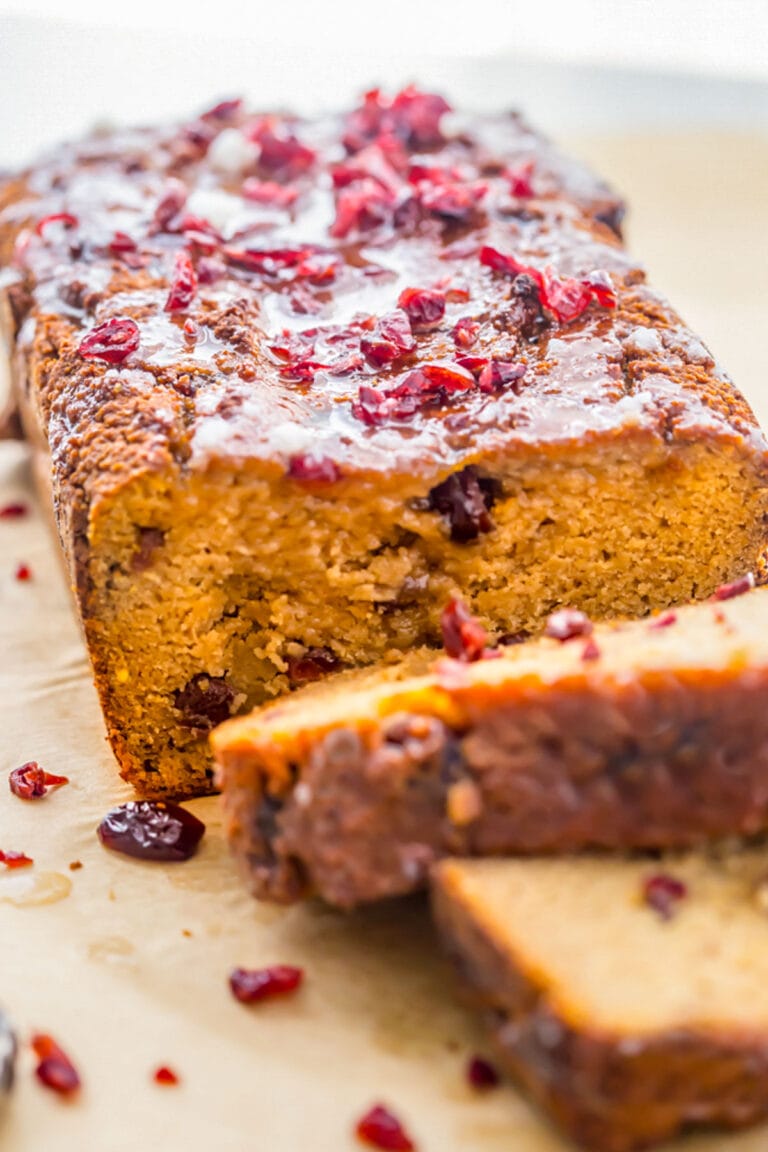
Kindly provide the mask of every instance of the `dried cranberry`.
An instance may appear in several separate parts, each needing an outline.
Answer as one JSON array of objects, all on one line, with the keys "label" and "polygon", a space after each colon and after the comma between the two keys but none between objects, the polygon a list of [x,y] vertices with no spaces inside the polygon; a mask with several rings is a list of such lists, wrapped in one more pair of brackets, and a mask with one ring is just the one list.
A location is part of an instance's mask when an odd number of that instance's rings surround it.
[{"label": "dried cranberry", "polygon": [[473,1056],[468,1062],[466,1069],[467,1080],[472,1087],[481,1090],[489,1089],[498,1086],[500,1079],[498,1072],[492,1063],[480,1056]]},{"label": "dried cranberry", "polygon": [[486,647],[488,637],[486,631],[471,614],[465,604],[454,596],[441,613],[440,621],[444,647],[448,655],[464,662],[474,662],[481,658]]},{"label": "dried cranberry", "polygon": [[528,160],[511,169],[507,169],[504,174],[509,183],[512,195],[518,198],[531,198],[534,194],[531,180],[535,166],[533,160]]},{"label": "dried cranberry", "polygon": [[583,284],[590,289],[593,297],[601,306],[609,309],[617,306],[617,301],[615,289],[610,277],[605,271],[595,270],[582,280]]},{"label": "dried cranberry", "polygon": [[25,853],[11,850],[7,851],[0,850],[0,863],[3,863],[9,869],[15,869],[30,866],[34,864],[34,860],[26,855]]},{"label": "dried cranberry", "polygon": [[140,330],[135,321],[129,318],[114,317],[99,325],[84,337],[77,350],[81,356],[88,359],[98,359],[111,364],[119,364],[138,349],[140,340]]},{"label": "dried cranberry", "polygon": [[516,393],[520,391],[518,385],[526,373],[526,367],[523,363],[492,360],[483,367],[478,377],[478,386],[481,391],[489,393],[496,392],[509,384],[513,385],[512,391]]},{"label": "dried cranberry", "polygon": [[423,92],[411,85],[401,91],[389,102],[377,88],[365,93],[363,104],[347,116],[343,142],[349,152],[357,152],[376,137],[393,135],[413,148],[429,148],[441,143],[443,138],[439,125],[443,116],[451,107],[442,96]]},{"label": "dried cranberry", "polygon": [[616,294],[608,273],[596,270],[583,279],[557,277],[549,270],[543,273],[534,267],[523,265],[512,256],[487,246],[480,249],[480,261],[486,266],[515,278],[524,275],[530,278],[536,285],[541,305],[561,323],[569,323],[578,318],[593,301],[606,308],[616,308]]},{"label": "dried cranberry", "polygon": [[678,903],[688,895],[687,885],[682,881],[668,873],[660,872],[647,877],[643,882],[642,893],[644,902],[658,914],[662,920],[670,920],[676,911]]},{"label": "dried cranberry", "polygon": [[187,188],[181,181],[175,178],[169,178],[165,185],[160,199],[155,209],[151,231],[158,232],[176,231],[175,224],[187,201]]},{"label": "dried cranberry", "polygon": [[295,177],[311,168],[316,159],[316,153],[310,148],[301,143],[295,135],[289,132],[283,135],[276,133],[272,127],[266,126],[251,133],[253,138],[260,146],[259,161],[261,168],[271,173],[280,173],[287,176]]},{"label": "dried cranberry", "polygon": [[297,199],[299,192],[295,186],[282,184],[272,181],[263,180],[253,177],[245,180],[241,190],[243,197],[255,203],[263,205],[285,209],[289,208]]},{"label": "dried cranberry", "polygon": [[659,630],[664,629],[674,624],[677,620],[677,614],[672,611],[660,614],[650,621],[648,626],[650,630]]},{"label": "dried cranberry", "polygon": [[29,514],[29,509],[27,505],[21,502],[12,502],[0,507],[0,520],[20,519],[25,517]]},{"label": "dried cranberry", "polygon": [[229,980],[230,988],[234,997],[242,1003],[250,1004],[294,992],[299,988],[303,981],[304,973],[302,968],[286,965],[278,965],[259,969],[236,968],[230,973]]},{"label": "dried cranberry", "polygon": [[386,224],[392,217],[394,198],[392,194],[373,179],[365,178],[341,190],[336,201],[336,215],[329,232],[336,238],[345,238],[353,232],[367,232]]},{"label": "dried cranberry", "polygon": [[36,1076],[43,1085],[59,1094],[69,1096],[81,1087],[80,1077],[71,1060],[51,1036],[44,1034],[34,1034],[31,1039],[31,1046],[37,1058]]},{"label": "dried cranberry", "polygon": [[579,610],[566,608],[552,613],[547,619],[544,631],[545,636],[564,642],[576,637],[589,636],[593,630],[593,625],[588,616]]},{"label": "dried cranberry", "polygon": [[398,299],[398,307],[405,311],[409,318],[413,331],[427,331],[438,326],[445,313],[446,299],[445,294],[439,290],[429,289],[406,288],[401,293]]},{"label": "dried cranberry", "polygon": [[487,193],[487,185],[479,182],[471,183],[446,182],[437,184],[419,184],[419,203],[427,211],[448,221],[464,223],[470,220],[477,212],[479,203]]},{"label": "dried cranberry", "polygon": [[391,1152],[415,1152],[416,1146],[399,1120],[385,1105],[377,1104],[372,1107],[359,1121],[356,1127],[356,1135],[360,1141],[373,1147]]},{"label": "dried cranberry", "polygon": [[206,732],[229,718],[235,694],[224,678],[198,673],[181,689],[176,691],[174,695],[175,708],[182,714],[182,724],[187,727]]},{"label": "dried cranberry", "polygon": [[119,259],[129,268],[138,269],[144,266],[146,260],[140,253],[136,241],[125,232],[117,231],[113,235],[109,243],[108,248],[111,255]]},{"label": "dried cranberry", "polygon": [[200,120],[226,121],[233,118],[239,111],[243,105],[242,98],[229,98],[218,103],[210,109],[200,115]]},{"label": "dried cranberry", "polygon": [[15,579],[20,582],[29,582],[32,578],[32,571],[30,566],[25,563],[19,563],[15,570]]},{"label": "dried cranberry", "polygon": [[386,365],[415,348],[409,317],[401,308],[381,317],[377,322],[372,333],[362,338],[360,343],[361,351],[373,366],[381,367]]},{"label": "dried cranberry", "polygon": [[100,841],[105,847],[123,854],[147,860],[162,861],[181,861],[189,859],[195,852],[205,831],[205,825],[194,815],[178,805],[159,801],[131,801],[116,807],[107,813],[97,830]]},{"label": "dried cranberry", "polygon": [[310,647],[301,656],[288,656],[287,661],[289,678],[292,684],[296,685],[315,681],[336,670],[340,664],[338,657],[329,649],[325,647]]},{"label": "dried cranberry", "polygon": [[457,348],[464,350],[470,349],[476,341],[480,330],[480,323],[467,317],[458,320],[455,324],[451,332],[452,338]]},{"label": "dried cranberry", "polygon": [[164,306],[165,312],[172,312],[186,309],[192,301],[197,289],[197,274],[188,253],[183,250],[176,254],[169,293]]},{"label": "dried cranberry", "polygon": [[361,385],[357,401],[352,404],[353,415],[365,423],[372,425],[389,420],[408,420],[423,408],[446,405],[454,394],[474,390],[475,382],[471,373],[455,363],[435,362],[423,364],[406,375],[396,387],[378,390],[368,385]]},{"label": "dried cranberry", "polygon": [[250,270],[260,272],[269,275],[276,275],[299,265],[313,253],[313,249],[308,247],[296,248],[279,248],[265,249],[249,248],[241,249],[230,246],[226,246],[223,250],[224,257],[230,262]]},{"label": "dried cranberry", "polygon": [[69,783],[68,777],[51,774],[40,768],[37,762],[31,761],[11,771],[9,777],[9,784],[11,792],[19,798],[28,800],[44,797],[49,789]]},{"label": "dried cranberry", "polygon": [[590,637],[585,644],[581,653],[581,661],[588,662],[594,661],[600,658],[601,652],[597,643],[593,637]]},{"label": "dried cranberry", "polygon": [[479,535],[492,531],[495,525],[489,511],[499,493],[499,485],[494,480],[478,477],[475,467],[470,466],[454,474],[430,490],[427,505],[447,518],[452,540],[463,543],[476,539]]},{"label": "dried cranberry", "polygon": [[751,572],[732,582],[724,584],[718,587],[713,595],[713,599],[717,601],[723,601],[740,596],[751,590],[755,587],[755,578]]},{"label": "dried cranberry", "polygon": [[173,1069],[167,1066],[160,1066],[154,1071],[153,1078],[156,1084],[167,1086],[174,1086],[179,1084],[180,1080],[179,1076]]},{"label": "dried cranberry", "polygon": [[38,221],[35,227],[36,234],[42,237],[46,228],[51,224],[56,223],[60,223],[67,229],[77,227],[79,222],[77,217],[67,212],[60,212],[45,216]]},{"label": "dried cranberry", "polygon": [[520,275],[527,275],[534,281],[540,290],[543,285],[543,275],[538,269],[521,263],[509,254],[505,254],[490,246],[484,246],[480,248],[479,257],[481,264],[494,270],[514,278]]},{"label": "dried cranberry", "polygon": [[308,454],[294,455],[289,459],[288,475],[296,480],[314,483],[332,483],[338,480],[341,474],[337,464],[331,459],[327,457]]},{"label": "dried cranberry", "polygon": [[583,282],[574,278],[565,278],[561,279],[546,273],[540,295],[542,305],[553,314],[559,322],[567,323],[574,320],[583,313],[593,299],[593,294],[590,288]]}]

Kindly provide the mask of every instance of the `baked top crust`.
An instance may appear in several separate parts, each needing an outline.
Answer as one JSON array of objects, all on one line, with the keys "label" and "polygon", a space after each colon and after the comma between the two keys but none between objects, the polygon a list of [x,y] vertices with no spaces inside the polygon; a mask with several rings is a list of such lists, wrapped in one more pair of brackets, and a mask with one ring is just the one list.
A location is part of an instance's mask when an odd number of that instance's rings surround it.
[{"label": "baked top crust", "polygon": [[[710,355],[655,292],[618,242],[622,203],[602,182],[559,154],[515,114],[456,121],[442,99],[409,89],[389,101],[375,92],[349,114],[306,123],[287,116],[255,116],[233,100],[186,124],[161,129],[110,132],[58,150],[0,191],[0,232],[19,356],[35,365],[34,398],[60,475],[77,468],[77,431],[83,433],[84,485],[106,468],[103,439],[92,445],[82,429],[112,405],[128,417],[115,421],[113,440],[132,428],[137,450],[120,455],[123,475],[173,462],[203,470],[217,460],[258,459],[270,467],[325,482],[351,472],[432,472],[500,454],[555,452],[564,443],[643,436],[669,441],[714,438],[766,449],[748,407]],[[91,333],[118,318],[129,343],[104,359],[87,347]]]}]

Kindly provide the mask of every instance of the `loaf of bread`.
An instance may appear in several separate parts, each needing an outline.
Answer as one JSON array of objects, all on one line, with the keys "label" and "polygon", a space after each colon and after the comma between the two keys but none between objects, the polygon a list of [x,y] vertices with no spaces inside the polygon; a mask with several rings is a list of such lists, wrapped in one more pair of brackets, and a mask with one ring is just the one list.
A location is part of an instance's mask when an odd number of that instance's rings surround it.
[{"label": "loaf of bread", "polygon": [[[473,664],[443,657],[427,673],[398,682],[376,679],[306,690],[220,727],[213,735],[230,840],[256,896],[286,902],[310,891],[343,908],[422,887],[434,862],[443,856],[574,851],[592,846],[611,849],[681,847],[732,834],[752,834],[768,825],[768,587],[634,622],[592,626],[581,614],[558,613],[547,630],[570,639],[547,638],[479,655]],[[721,591],[724,597],[750,582]]]},{"label": "loaf of bread", "polygon": [[0,190],[0,243],[18,400],[27,435],[48,462],[56,515],[112,743],[124,775],[146,796],[205,792],[213,784],[206,734],[218,722],[311,679],[438,642],[438,613],[457,589],[493,635],[534,631],[558,604],[576,604],[595,617],[634,615],[705,594],[751,566],[764,538],[766,444],[744,399],[619,244],[622,201],[577,165],[562,158],[515,115],[457,121],[442,98],[407,89],[390,100],[375,91],[346,116],[306,123],[281,115],[252,115],[236,100],[168,129],[109,132],[56,151]]},{"label": "loaf of bread", "polygon": [[481,1009],[503,1066],[579,1145],[591,1152],[625,1152],[645,1148],[690,1127],[706,1125],[741,1127],[768,1115],[768,850],[764,849],[659,859],[602,858],[446,861],[436,868],[432,890],[435,919],[471,1002]]}]

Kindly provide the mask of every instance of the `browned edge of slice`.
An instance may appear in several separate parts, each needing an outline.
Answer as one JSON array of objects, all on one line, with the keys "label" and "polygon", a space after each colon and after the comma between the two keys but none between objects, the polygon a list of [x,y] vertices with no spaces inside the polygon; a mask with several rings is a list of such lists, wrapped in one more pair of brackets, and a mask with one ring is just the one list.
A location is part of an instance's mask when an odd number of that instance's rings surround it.
[{"label": "browned edge of slice", "polygon": [[442,940],[458,972],[464,1000],[482,1014],[500,1064],[575,1142],[590,1152],[637,1152],[692,1127],[716,1125],[731,1128],[745,1127],[768,1115],[768,1035],[735,1030],[730,1035],[691,1028],[641,1035],[605,1033],[585,1020],[573,1019],[555,1005],[545,975],[523,970],[473,913],[454,884],[454,871],[462,862],[445,861],[433,871],[431,894],[433,915]]}]

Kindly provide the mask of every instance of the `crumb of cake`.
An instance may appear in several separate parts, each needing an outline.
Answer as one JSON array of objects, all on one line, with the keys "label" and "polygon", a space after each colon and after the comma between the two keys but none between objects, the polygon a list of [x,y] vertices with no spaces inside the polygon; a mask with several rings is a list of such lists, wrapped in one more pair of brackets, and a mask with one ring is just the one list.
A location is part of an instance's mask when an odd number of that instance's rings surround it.
[{"label": "crumb of cake", "polygon": [[78,871],[82,869],[84,865],[81,860],[74,860],[69,863],[68,867],[70,871]]}]

